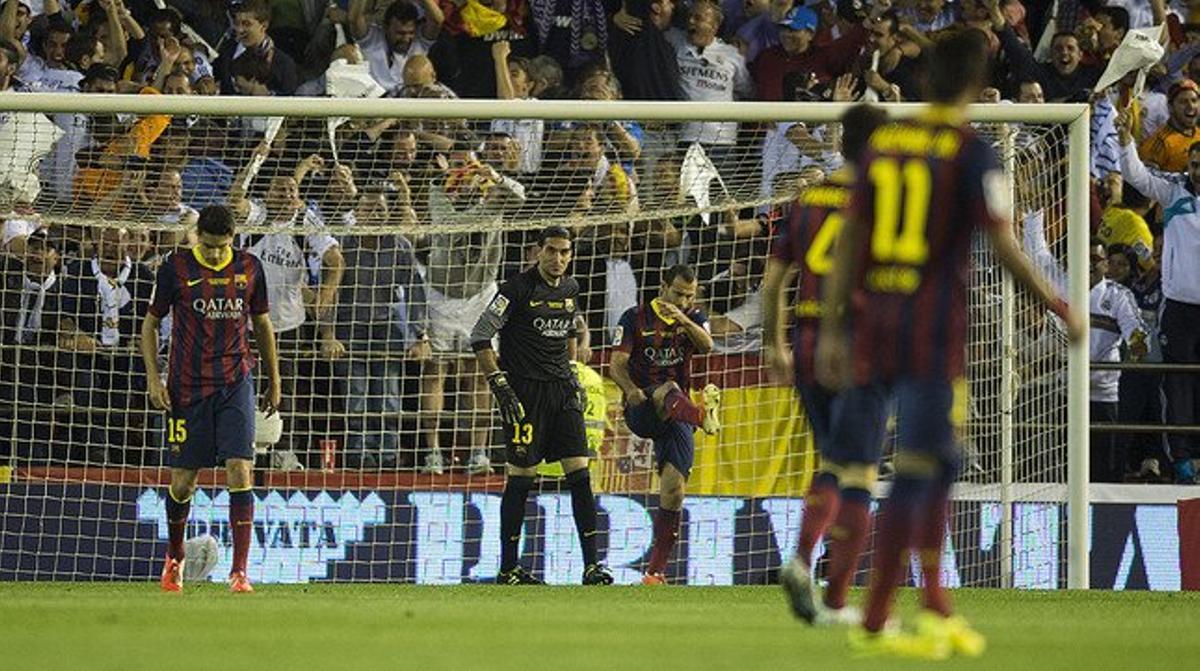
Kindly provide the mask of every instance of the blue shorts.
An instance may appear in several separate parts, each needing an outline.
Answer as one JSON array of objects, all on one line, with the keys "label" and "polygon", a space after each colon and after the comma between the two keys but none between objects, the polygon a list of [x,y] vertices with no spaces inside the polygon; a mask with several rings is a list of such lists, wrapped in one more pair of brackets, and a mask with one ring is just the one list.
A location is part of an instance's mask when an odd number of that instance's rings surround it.
[{"label": "blue shorts", "polygon": [[248,375],[240,381],[185,408],[173,408],[168,418],[167,439],[170,467],[192,470],[222,465],[229,459],[254,459],[255,392],[253,378]]},{"label": "blue shorts", "polygon": [[841,464],[852,463],[876,464],[882,455],[890,404],[890,394],[887,387],[880,383],[849,388],[838,394],[831,405],[829,447],[821,450],[822,456],[832,462]]},{"label": "blue shorts", "polygon": [[953,382],[943,380],[906,378],[899,380],[892,385],[897,404],[897,450],[914,452],[933,456],[946,463],[957,464],[960,458],[959,438],[967,419],[968,400],[966,379],[962,378]]},{"label": "blue shorts", "polygon": [[830,446],[833,408],[837,397],[834,393],[819,385],[797,384],[796,389],[812,431],[815,445],[819,453],[824,457],[829,458],[827,452]]},{"label": "blue shorts", "polygon": [[664,419],[658,416],[651,394],[647,392],[647,400],[635,406],[626,406],[624,413],[625,421],[630,430],[638,436],[653,440],[657,469],[660,474],[667,463],[671,464],[687,479],[694,462],[694,435],[695,427],[689,424],[668,418]]}]

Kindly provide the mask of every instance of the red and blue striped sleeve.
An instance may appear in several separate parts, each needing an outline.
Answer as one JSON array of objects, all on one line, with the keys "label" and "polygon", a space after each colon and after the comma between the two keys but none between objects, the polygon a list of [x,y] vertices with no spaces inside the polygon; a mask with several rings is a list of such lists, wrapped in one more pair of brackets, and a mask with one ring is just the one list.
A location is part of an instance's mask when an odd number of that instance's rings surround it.
[{"label": "red and blue striped sleeve", "polygon": [[156,276],[149,313],[160,319],[164,318],[169,312],[176,299],[179,290],[178,271],[176,264],[177,260],[175,253],[166,257],[158,269]]}]

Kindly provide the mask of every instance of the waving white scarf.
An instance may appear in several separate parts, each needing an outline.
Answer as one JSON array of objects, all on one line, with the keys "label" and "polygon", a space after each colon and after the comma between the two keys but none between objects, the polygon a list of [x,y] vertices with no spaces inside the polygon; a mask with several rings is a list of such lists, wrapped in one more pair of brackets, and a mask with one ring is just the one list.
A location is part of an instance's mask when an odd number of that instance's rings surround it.
[{"label": "waving white scarf", "polygon": [[57,282],[57,276],[53,271],[41,282],[32,281],[28,276],[23,277],[23,289],[21,295],[20,308],[16,325],[16,342],[22,344],[32,341],[41,327],[43,311],[47,292]]}]

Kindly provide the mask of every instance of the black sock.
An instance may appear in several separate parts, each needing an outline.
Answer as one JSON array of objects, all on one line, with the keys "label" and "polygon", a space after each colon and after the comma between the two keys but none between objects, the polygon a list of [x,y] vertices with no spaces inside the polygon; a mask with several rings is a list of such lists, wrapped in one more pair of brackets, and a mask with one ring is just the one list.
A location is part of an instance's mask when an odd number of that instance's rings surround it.
[{"label": "black sock", "polygon": [[501,522],[501,530],[502,557],[500,570],[503,572],[511,570],[517,566],[519,554],[518,545],[525,515],[525,507],[528,493],[533,488],[534,478],[526,476],[508,476],[502,496],[500,512]]},{"label": "black sock", "polygon": [[585,565],[591,565],[597,563],[597,555],[595,538],[597,533],[596,528],[596,510],[594,494],[591,487],[589,471],[584,468],[572,472],[566,475],[566,482],[571,494],[573,515],[580,541]]}]

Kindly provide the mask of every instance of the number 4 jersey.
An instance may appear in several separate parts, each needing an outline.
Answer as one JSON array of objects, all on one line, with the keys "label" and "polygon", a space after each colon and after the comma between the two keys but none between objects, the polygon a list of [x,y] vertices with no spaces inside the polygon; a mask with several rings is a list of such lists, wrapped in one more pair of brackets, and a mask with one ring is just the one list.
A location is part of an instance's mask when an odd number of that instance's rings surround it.
[{"label": "number 4 jersey", "polygon": [[859,166],[851,205],[853,221],[866,227],[859,253],[851,316],[856,381],[862,383],[910,378],[953,380],[965,373],[968,277],[973,234],[982,229],[1009,224],[1009,189],[995,152],[961,118],[949,110],[934,107],[919,119],[885,125],[873,133]]},{"label": "number 4 jersey", "polygon": [[834,244],[842,228],[844,211],[850,203],[853,174],[845,168],[831,175],[825,183],[806,189],[794,203],[787,221],[778,226],[771,250],[772,257],[787,265],[795,265],[798,269],[794,311],[796,317],[791,333],[795,370],[795,383],[800,386],[815,385],[814,364],[816,345],[822,308],[822,283],[824,276],[833,268]]}]

